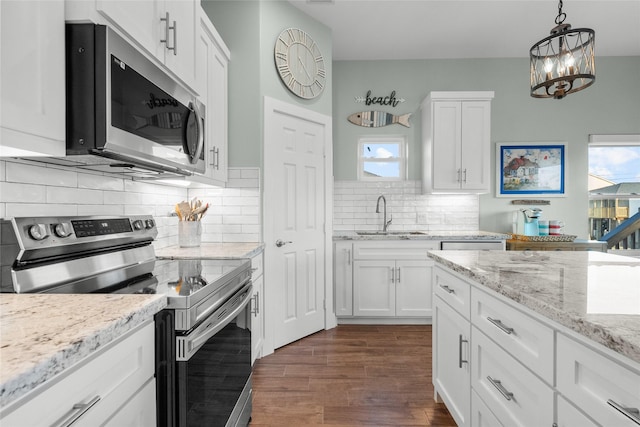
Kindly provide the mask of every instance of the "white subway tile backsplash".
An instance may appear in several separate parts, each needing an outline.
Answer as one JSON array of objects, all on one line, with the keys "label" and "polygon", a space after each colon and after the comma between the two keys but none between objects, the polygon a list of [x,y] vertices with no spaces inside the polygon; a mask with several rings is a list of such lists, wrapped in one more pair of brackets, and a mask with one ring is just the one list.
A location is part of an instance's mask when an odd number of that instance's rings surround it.
[{"label": "white subway tile backsplash", "polygon": [[261,241],[261,211],[260,168],[229,168],[230,179],[226,188],[210,188],[188,189],[181,187],[174,187],[98,174],[93,174],[37,163],[14,159],[0,161],[0,217],[27,216],[122,215],[145,214],[154,215],[158,229],[158,236],[154,244],[158,248],[177,245],[177,227],[178,219],[173,213],[176,202],[191,200],[194,196],[211,206],[203,219],[203,242],[242,242]]},{"label": "white subway tile backsplash", "polygon": [[368,182],[354,181],[335,181],[334,186],[334,206],[333,225],[335,230],[376,230],[382,228],[383,214],[375,212],[378,196],[384,195],[387,202],[387,219],[393,217],[389,230],[408,230],[443,231],[450,230],[477,231],[479,226],[479,197],[475,195],[421,195],[421,181]]}]

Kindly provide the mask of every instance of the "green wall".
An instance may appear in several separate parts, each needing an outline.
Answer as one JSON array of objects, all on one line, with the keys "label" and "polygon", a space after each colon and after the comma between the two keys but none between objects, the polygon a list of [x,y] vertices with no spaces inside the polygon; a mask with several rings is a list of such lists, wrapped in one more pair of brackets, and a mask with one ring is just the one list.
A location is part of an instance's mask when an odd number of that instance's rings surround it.
[{"label": "green wall", "polygon": [[[490,90],[496,92],[492,105],[492,142],[563,142],[567,143],[566,198],[548,198],[552,205],[544,207],[544,218],[561,219],[567,223],[566,232],[586,239],[588,199],[587,191],[588,155],[587,145],[589,134],[629,133],[640,134],[640,57],[596,57],[597,79],[593,86],[561,100],[531,98],[529,94],[529,58],[509,59],[422,60],[390,61],[334,61],[334,175],[336,180],[356,180],[356,151],[358,135],[406,135],[409,142],[409,179],[421,179],[421,159],[419,104],[430,91],[445,91]],[[490,194],[480,196],[480,228],[484,230],[510,232],[511,213],[514,209],[508,198],[495,198],[495,183]],[[373,129],[356,126],[347,121],[348,114],[369,109],[381,110],[397,114],[413,112],[412,128],[394,125]],[[354,96],[364,96],[369,89],[375,96],[385,96],[395,89],[397,98],[405,98],[405,102],[395,107],[367,107],[355,101]],[[491,170],[495,171],[494,155]]]},{"label": "green wall", "polygon": [[[203,8],[231,51],[231,60],[229,66],[229,166],[234,167],[262,167],[263,100],[265,96],[285,101],[330,116],[332,107],[332,50],[331,31],[325,26],[310,18],[286,1],[225,0],[201,0]],[[290,93],[277,74],[274,61],[274,47],[277,37],[282,30],[292,27],[303,29],[316,41],[325,57],[328,78],[324,91],[318,98],[311,100],[302,99]]]}]

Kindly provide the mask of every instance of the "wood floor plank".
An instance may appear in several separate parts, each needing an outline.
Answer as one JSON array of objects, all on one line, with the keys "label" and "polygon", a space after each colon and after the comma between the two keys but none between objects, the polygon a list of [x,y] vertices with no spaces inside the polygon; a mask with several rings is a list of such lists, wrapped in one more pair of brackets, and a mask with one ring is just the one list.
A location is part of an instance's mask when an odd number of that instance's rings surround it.
[{"label": "wood floor plank", "polygon": [[319,332],[279,349],[273,354],[258,360],[254,368],[252,427],[290,426],[377,427],[427,426],[454,427],[455,423],[444,405],[433,399],[431,331],[431,325],[340,325],[330,330]]}]

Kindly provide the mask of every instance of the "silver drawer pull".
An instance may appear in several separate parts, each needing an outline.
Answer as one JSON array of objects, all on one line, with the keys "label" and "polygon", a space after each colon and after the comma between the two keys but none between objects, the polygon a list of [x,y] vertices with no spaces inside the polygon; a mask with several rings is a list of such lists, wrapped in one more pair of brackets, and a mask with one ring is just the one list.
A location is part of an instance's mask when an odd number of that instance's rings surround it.
[{"label": "silver drawer pull", "polygon": [[441,288],[450,294],[455,294],[455,290],[453,289],[452,289],[446,285],[440,285]]},{"label": "silver drawer pull", "polygon": [[462,368],[463,363],[468,363],[468,360],[463,360],[462,357],[462,344],[464,343],[468,343],[468,340],[463,339],[463,335],[460,334],[459,337],[459,368]]},{"label": "silver drawer pull", "polygon": [[514,331],[514,329],[510,327],[505,326],[502,322],[502,321],[498,319],[494,319],[490,317],[487,317],[488,322],[489,321],[504,332],[508,334],[512,334]]},{"label": "silver drawer pull", "polygon": [[637,408],[625,407],[619,404],[611,399],[607,399],[607,404],[611,406],[615,409],[620,412],[627,417],[640,426],[640,409]]},{"label": "silver drawer pull", "polygon": [[489,375],[487,378],[492,385],[504,396],[507,401],[511,401],[514,395],[505,388],[502,385],[500,380],[496,380],[492,379]]},{"label": "silver drawer pull", "polygon": [[73,405],[72,409],[68,415],[62,420],[52,426],[53,427],[66,427],[70,426],[74,423],[88,411],[97,403],[100,401],[101,397],[98,395],[86,403],[77,403]]}]

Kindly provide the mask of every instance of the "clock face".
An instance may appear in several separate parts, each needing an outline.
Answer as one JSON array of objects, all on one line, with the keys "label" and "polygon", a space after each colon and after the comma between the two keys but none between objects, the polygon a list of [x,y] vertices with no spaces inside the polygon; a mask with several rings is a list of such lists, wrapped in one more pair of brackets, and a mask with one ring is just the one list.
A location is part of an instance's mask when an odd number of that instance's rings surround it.
[{"label": "clock face", "polygon": [[320,95],[324,88],[326,77],[324,59],[315,41],[303,30],[290,28],[283,31],[278,37],[274,51],[276,68],[282,80],[291,92],[302,98],[311,99]]}]

